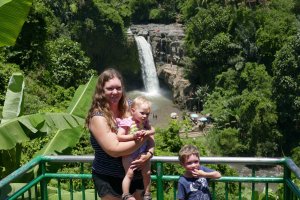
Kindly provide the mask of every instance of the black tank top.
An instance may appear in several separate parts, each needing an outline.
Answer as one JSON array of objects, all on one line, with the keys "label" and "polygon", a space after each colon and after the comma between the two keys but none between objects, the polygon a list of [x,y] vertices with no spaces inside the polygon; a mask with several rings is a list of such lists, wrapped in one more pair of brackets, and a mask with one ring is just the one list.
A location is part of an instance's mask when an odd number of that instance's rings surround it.
[{"label": "black tank top", "polygon": [[[112,157],[106,153],[98,143],[94,136],[90,132],[90,141],[93,148],[95,152],[94,155],[95,157],[93,161],[92,167],[95,172],[99,174],[108,175],[110,176],[123,178],[125,175],[124,169],[122,165],[122,158],[120,157]],[[99,112],[97,112],[91,117],[96,116],[103,116],[103,113]]]}]

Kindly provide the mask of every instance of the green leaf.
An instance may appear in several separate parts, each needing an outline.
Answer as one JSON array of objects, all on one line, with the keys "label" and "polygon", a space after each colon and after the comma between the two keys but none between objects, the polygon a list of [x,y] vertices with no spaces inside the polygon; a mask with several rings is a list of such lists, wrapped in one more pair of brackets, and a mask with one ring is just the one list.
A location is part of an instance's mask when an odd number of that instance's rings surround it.
[{"label": "green leaf", "polygon": [[85,118],[92,101],[92,96],[96,87],[97,77],[93,76],[92,76],[87,84],[79,86],[75,93],[75,94],[67,110],[67,112],[73,115],[75,115],[82,118]]},{"label": "green leaf", "polygon": [[14,73],[10,78],[8,86],[5,100],[3,108],[3,118],[0,123],[3,123],[9,120],[20,116],[22,113],[23,106],[24,86],[25,85],[23,75],[20,73]]},{"label": "green leaf", "polygon": [[13,119],[7,122],[0,125],[0,150],[8,150],[14,148],[16,144],[24,142],[29,140],[29,136],[36,133],[40,132],[49,133],[50,131],[62,129],[68,129],[73,128],[79,126],[83,126],[84,122],[84,119],[71,115],[67,113],[37,113],[39,114],[28,115]]},{"label": "green leaf", "polygon": [[[22,143],[29,140],[33,137],[44,135],[39,133],[54,133],[53,136],[43,148],[35,154],[35,156],[39,155],[68,154],[67,150],[75,146],[78,142],[83,132],[84,123],[86,114],[87,113],[91,103],[91,99],[96,83],[96,78],[92,76],[88,83],[84,86],[80,86],[77,90],[71,104],[68,109],[68,113],[41,113],[19,117],[11,119],[0,125],[0,150],[7,150],[0,154],[0,160],[5,158],[6,155],[10,155],[9,151],[11,151]],[[1,163],[0,166],[8,166],[9,163]],[[16,160],[14,167],[20,162]],[[12,156],[10,156],[10,160],[16,159]],[[38,170],[35,167],[35,172]]]},{"label": "green leaf", "polygon": [[32,2],[32,0],[1,0],[0,3],[0,47],[3,46],[13,46],[20,32],[29,12]]},{"label": "green leaf", "polygon": [[55,155],[64,153],[64,151],[70,148],[75,147],[79,140],[82,134],[83,130],[83,126],[77,126],[77,127],[69,129],[59,130],[56,132],[54,136],[50,141],[42,150],[38,152],[35,156],[40,155]]},{"label": "green leaf", "polygon": [[[63,129],[65,121],[58,118],[52,119],[53,124],[51,125],[58,128],[58,131],[54,135],[54,136],[44,148],[38,152],[35,156],[40,155],[50,155],[62,153],[69,148],[75,146],[79,140],[81,136],[83,131],[84,121],[85,118],[91,103],[92,98],[91,98],[94,91],[97,80],[97,77],[92,76],[87,84],[78,87],[72,100],[70,105],[66,111],[70,114],[68,123],[72,124],[72,128],[68,129]],[[81,123],[76,126],[78,121],[74,121],[71,116],[76,116],[76,119],[80,119]],[[63,116],[66,117],[68,116]]]}]

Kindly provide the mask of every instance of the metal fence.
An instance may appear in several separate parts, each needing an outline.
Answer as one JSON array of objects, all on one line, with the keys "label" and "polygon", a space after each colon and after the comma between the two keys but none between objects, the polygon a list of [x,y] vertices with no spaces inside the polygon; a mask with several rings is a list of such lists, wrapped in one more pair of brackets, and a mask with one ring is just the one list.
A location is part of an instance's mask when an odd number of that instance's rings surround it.
[{"label": "metal fence", "polygon": [[[0,198],[3,199],[83,199],[96,199],[98,198],[92,184],[90,170],[90,164],[94,158],[93,156],[38,156],[0,181]],[[273,192],[269,189],[271,184],[279,185],[282,189],[276,194],[276,198],[288,200],[300,199],[300,191],[294,180],[300,179],[300,170],[290,158],[265,158],[231,157],[201,157],[200,162],[203,164],[230,165],[237,164],[246,165],[251,168],[251,175],[241,176],[223,176],[219,179],[215,180],[211,180],[211,191],[213,199],[217,199],[221,194],[223,199],[252,199],[272,199]],[[164,168],[170,165],[178,165],[178,158],[169,156],[156,156],[151,159],[154,169],[151,178],[153,182],[154,192],[157,200],[170,199],[176,199],[176,191],[179,174],[166,174]],[[257,176],[257,169],[270,166],[281,166],[282,170],[281,174],[276,176],[272,175]],[[58,172],[52,169],[57,165],[61,167],[74,162],[77,166],[77,173]],[[30,180],[24,183],[19,181],[29,173],[35,175]],[[257,188],[259,184],[263,184],[264,189],[259,198],[258,197]],[[244,192],[247,187],[248,193]],[[165,193],[168,189],[168,195]],[[85,166],[89,163],[89,167]]]}]

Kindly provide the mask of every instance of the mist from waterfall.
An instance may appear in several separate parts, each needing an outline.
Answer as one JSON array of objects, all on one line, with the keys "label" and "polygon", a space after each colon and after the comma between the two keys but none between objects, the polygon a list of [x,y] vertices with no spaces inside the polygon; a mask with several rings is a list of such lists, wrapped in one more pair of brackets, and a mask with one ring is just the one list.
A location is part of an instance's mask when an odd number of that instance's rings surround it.
[{"label": "mist from waterfall", "polygon": [[152,52],[151,47],[151,46],[143,36],[136,36],[133,38],[135,38],[137,45],[139,56],[139,60],[141,64],[141,68],[143,81],[146,92],[155,94],[159,92],[159,83],[156,70]]}]

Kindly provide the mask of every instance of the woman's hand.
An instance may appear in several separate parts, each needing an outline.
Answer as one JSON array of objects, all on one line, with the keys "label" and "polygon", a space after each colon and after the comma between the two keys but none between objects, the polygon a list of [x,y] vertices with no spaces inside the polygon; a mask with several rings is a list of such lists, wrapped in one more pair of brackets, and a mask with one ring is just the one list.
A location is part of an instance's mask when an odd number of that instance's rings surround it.
[{"label": "woman's hand", "polygon": [[142,154],[132,162],[130,168],[134,170],[138,170],[143,168],[143,167],[146,163],[152,156],[152,154],[148,152],[146,152]]}]

